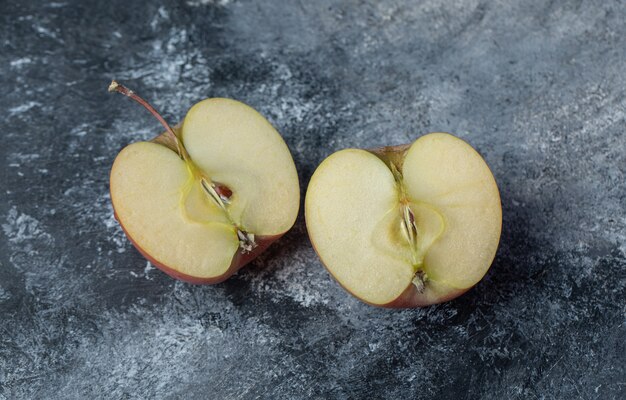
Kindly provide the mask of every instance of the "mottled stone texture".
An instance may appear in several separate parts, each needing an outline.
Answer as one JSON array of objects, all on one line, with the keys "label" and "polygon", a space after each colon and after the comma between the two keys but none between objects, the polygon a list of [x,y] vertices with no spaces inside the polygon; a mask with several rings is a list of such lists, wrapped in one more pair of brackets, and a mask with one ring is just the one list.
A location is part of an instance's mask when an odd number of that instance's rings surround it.
[{"label": "mottled stone texture", "polygon": [[[52,2],[22,1],[0,2],[0,117],[2,121],[0,222],[0,399],[203,398],[474,399],[622,399],[626,397],[626,3],[618,1],[293,1],[66,1]],[[373,147],[403,143],[431,131],[450,131],[475,145],[492,168],[501,190],[504,220],[502,240],[494,265],[484,280],[460,299],[427,309],[392,311],[370,307],[347,295],[326,272],[310,247],[302,214],[293,229],[258,260],[222,285],[201,287],[176,282],[150,266],[129,244],[112,216],[107,178],[114,157],[127,143],[150,138],[161,130],[149,114],[120,96],[109,96],[105,89],[113,76],[154,101],[172,123],[181,119],[192,103],[209,96],[230,96],[254,106],[277,127],[292,150],[304,190],[315,167],[330,153],[348,147]]]}]

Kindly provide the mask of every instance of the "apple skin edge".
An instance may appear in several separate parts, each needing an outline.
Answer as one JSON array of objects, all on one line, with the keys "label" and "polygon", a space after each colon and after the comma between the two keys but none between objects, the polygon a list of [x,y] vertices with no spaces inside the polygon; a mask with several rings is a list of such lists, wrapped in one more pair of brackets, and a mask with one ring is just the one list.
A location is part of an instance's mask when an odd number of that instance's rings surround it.
[{"label": "apple skin edge", "polygon": [[385,164],[395,164],[400,171],[404,161],[405,156],[412,144],[413,143],[405,144],[391,146],[386,146],[378,148],[370,149],[364,149],[367,151],[375,155],[385,162]]},{"label": "apple skin edge", "polygon": [[400,296],[391,302],[381,305],[373,305],[385,308],[419,308],[450,301],[460,296],[470,289],[453,289],[444,295],[438,295],[429,285],[428,281],[424,290],[422,293],[418,292],[416,287],[412,284],[409,285]]},{"label": "apple skin edge", "polygon": [[272,243],[280,238],[284,234],[269,236],[260,236],[256,237],[257,241],[257,245],[252,252],[242,253],[240,248],[233,258],[230,267],[221,275],[215,277],[205,278],[200,278],[185,274],[163,264],[151,256],[138,245],[127,231],[114,210],[114,216],[128,239],[139,252],[154,266],[173,278],[189,283],[201,285],[217,284],[226,280],[268,248]]},{"label": "apple skin edge", "polygon": [[442,303],[455,299],[472,288],[460,289],[445,287],[445,293],[438,292],[432,285],[436,285],[439,289],[443,289],[445,285],[437,284],[431,281],[426,283],[425,289],[420,294],[416,287],[410,282],[406,289],[395,299],[390,302],[383,304],[372,303],[354,294],[339,281],[326,266],[323,262],[320,254],[315,245],[313,239],[309,236],[313,248],[326,270],[343,289],[361,301],[369,305],[382,308],[399,309],[420,308]]}]

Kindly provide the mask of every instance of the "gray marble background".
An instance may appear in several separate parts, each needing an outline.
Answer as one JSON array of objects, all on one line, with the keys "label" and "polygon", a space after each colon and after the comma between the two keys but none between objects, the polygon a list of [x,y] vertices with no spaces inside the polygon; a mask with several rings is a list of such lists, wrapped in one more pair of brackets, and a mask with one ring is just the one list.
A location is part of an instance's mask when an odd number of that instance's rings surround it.
[{"label": "gray marble background", "polygon": [[[0,219],[0,399],[288,398],[389,399],[626,399],[626,4],[622,1],[269,1],[203,0],[199,1],[60,1],[0,1],[0,117],[2,121]],[[490,164],[501,189],[504,223],[500,249],[487,277],[466,295],[450,303],[419,310],[387,310],[370,307],[346,294],[322,267],[309,244],[302,214],[293,229],[266,253],[227,282],[216,286],[196,286],[174,281],[146,262],[131,246],[112,217],[107,176],[117,152],[130,142],[152,138],[161,129],[148,113],[121,96],[108,95],[105,88],[114,76],[153,101],[169,120],[177,123],[193,103],[210,96],[233,97],[254,106],[280,130],[292,151],[304,191],[315,166],[332,152],[348,147],[372,147],[409,142],[429,131],[451,131],[474,145]]]}]

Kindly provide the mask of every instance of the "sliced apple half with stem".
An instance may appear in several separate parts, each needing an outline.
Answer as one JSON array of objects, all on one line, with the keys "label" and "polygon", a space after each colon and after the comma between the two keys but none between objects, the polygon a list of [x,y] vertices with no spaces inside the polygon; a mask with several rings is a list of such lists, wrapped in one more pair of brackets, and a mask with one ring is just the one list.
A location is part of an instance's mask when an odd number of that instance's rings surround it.
[{"label": "sliced apple half with stem", "polygon": [[358,298],[373,305],[396,308],[419,307],[448,301],[462,294],[482,279],[494,259],[500,238],[502,215],[499,192],[494,177],[482,157],[466,142],[447,133],[433,133],[421,137],[412,144],[372,150],[348,149],[334,153],[322,162],[311,178],[305,200],[306,223],[310,238],[323,264],[344,288]]},{"label": "sliced apple half with stem", "polygon": [[141,253],[157,267],[173,277],[193,283],[217,283],[226,279],[259,254],[292,227],[297,216],[299,205],[299,186],[297,173],[290,151],[280,135],[265,118],[249,106],[234,100],[222,98],[206,99],[196,104],[189,110],[180,127],[173,129],[150,104],[114,80],[108,90],[122,93],[146,107],[165,128],[166,132],[151,141],[133,143],[124,148],[115,159],[110,176],[111,198],[116,217],[129,239]]}]

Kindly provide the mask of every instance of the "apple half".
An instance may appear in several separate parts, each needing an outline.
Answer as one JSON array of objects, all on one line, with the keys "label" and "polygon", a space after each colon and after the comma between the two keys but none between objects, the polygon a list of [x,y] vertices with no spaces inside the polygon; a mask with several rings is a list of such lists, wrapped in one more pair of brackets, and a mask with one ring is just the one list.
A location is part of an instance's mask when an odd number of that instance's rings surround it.
[{"label": "apple half", "polygon": [[376,150],[347,149],[334,153],[322,162],[312,176],[305,199],[305,216],[310,239],[322,262],[335,279],[350,293],[369,304],[393,308],[420,307],[448,301],[462,294],[482,279],[494,259],[500,238],[502,215],[499,192],[494,177],[482,157],[466,142],[447,133],[433,133],[421,137],[411,145],[388,147]]},{"label": "apple half", "polygon": [[[197,103],[189,110],[180,128],[174,130],[165,124],[167,132],[150,142],[133,143],[124,148],[115,159],[110,176],[110,193],[116,217],[129,239],[142,254],[157,267],[173,277],[193,283],[217,283],[226,279],[251,260],[292,227],[297,216],[299,205],[299,186],[297,173],[289,149],[279,134],[266,119],[249,106],[234,100],[222,98],[211,98]],[[110,90],[118,91],[130,97],[135,94],[115,82]]]}]

